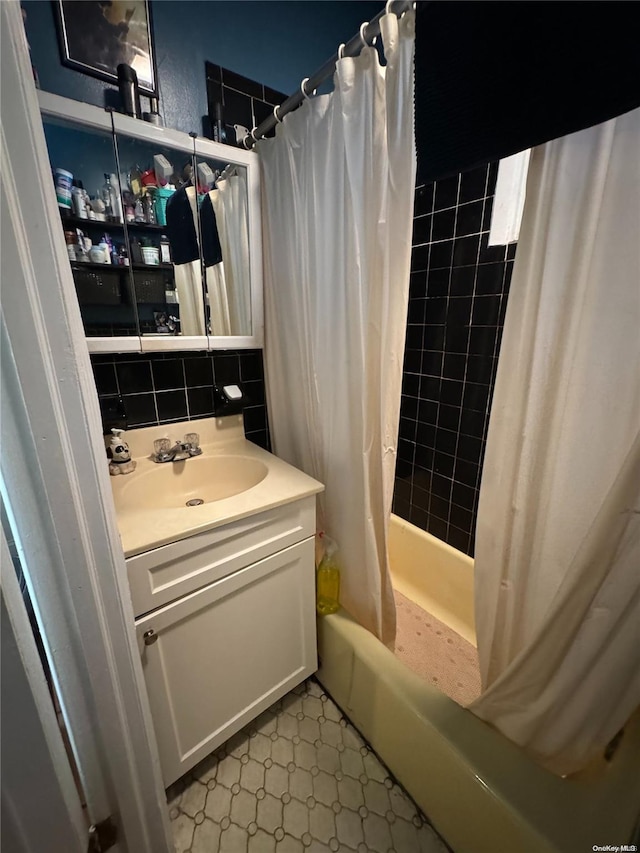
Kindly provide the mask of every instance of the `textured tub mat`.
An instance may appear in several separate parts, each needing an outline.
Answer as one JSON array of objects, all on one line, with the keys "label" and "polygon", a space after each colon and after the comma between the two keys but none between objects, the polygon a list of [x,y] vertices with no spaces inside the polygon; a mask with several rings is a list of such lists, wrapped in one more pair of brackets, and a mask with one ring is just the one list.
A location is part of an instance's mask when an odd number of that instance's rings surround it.
[{"label": "textured tub mat", "polygon": [[397,629],[395,649],[396,656],[425,681],[437,687],[460,705],[466,705],[480,696],[480,678],[477,651],[473,646],[450,628],[397,591],[394,591],[397,617]]}]

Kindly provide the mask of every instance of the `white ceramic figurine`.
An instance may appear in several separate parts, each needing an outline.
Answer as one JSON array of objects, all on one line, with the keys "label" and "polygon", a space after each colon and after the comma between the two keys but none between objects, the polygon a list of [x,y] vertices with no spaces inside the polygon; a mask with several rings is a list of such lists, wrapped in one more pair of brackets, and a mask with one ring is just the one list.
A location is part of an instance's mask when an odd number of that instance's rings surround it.
[{"label": "white ceramic figurine", "polygon": [[113,476],[130,473],[134,471],[137,463],[131,459],[129,447],[127,443],[121,436],[123,430],[119,429],[111,429],[112,437],[107,452],[109,459],[109,473]]}]

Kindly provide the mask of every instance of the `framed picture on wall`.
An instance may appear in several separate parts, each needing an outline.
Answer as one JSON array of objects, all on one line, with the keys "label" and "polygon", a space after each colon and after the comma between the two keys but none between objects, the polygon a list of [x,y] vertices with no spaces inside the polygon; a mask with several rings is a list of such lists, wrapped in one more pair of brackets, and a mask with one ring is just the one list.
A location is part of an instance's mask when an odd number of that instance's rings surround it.
[{"label": "framed picture on wall", "polygon": [[135,68],[141,92],[151,95],[157,95],[157,85],[149,0],[53,0],[56,11],[63,65],[110,82],[117,82],[117,66],[122,62]]}]

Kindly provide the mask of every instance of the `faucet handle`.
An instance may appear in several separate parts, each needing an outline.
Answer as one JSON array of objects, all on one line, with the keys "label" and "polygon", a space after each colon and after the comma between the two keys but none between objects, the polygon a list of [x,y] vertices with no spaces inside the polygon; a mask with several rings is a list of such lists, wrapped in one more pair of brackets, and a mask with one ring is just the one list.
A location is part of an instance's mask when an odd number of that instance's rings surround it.
[{"label": "faucet handle", "polygon": [[154,440],[154,452],[153,456],[155,461],[162,462],[167,461],[170,457],[171,444],[169,438],[165,437],[160,439]]},{"label": "faucet handle", "polygon": [[189,454],[192,456],[200,455],[202,453],[202,449],[199,445],[199,433],[189,433],[184,435],[184,442],[187,447]]}]

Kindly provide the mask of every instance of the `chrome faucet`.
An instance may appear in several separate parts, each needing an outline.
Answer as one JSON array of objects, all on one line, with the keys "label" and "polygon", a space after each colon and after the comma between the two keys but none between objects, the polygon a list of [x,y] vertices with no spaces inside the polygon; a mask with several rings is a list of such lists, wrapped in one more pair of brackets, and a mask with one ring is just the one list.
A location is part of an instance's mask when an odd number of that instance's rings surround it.
[{"label": "chrome faucet", "polygon": [[159,439],[154,442],[154,452],[151,457],[153,461],[159,463],[183,461],[190,458],[201,454],[202,450],[199,444],[199,436],[192,434],[188,434],[183,441],[176,441],[173,447],[170,447],[170,443],[169,439]]},{"label": "chrome faucet", "polygon": [[171,461],[173,462],[185,460],[191,457],[189,445],[182,441],[176,441],[175,445],[168,451],[168,459],[165,461]]}]

